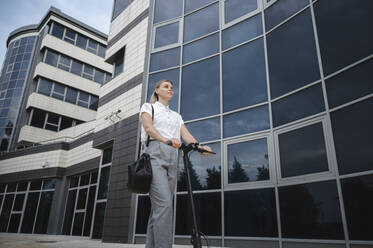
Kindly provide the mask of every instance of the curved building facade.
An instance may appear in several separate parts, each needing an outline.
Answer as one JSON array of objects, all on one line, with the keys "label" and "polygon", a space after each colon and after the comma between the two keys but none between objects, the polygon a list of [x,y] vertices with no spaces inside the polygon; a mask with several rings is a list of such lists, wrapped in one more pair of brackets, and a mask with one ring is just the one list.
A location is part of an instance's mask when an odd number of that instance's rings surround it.
[{"label": "curved building facade", "polygon": [[[373,220],[372,209],[373,158],[370,151],[373,147],[372,118],[373,97],[372,76],[373,36],[368,32],[373,4],[366,1],[335,1],[247,0],[204,1],[182,0],[173,1],[156,0],[151,8],[146,71],[147,80],[143,100],[149,99],[155,83],[166,77],[174,83],[175,94],[170,107],[182,115],[186,125],[199,142],[211,146],[217,155],[207,157],[191,154],[192,168],[191,172],[200,229],[209,239],[209,243],[217,246],[240,247],[367,247],[373,243],[373,231],[368,227]],[[175,242],[188,244],[191,226],[183,165],[180,159],[177,192],[175,198]],[[150,205],[148,196],[138,196],[134,240],[139,243],[144,241]]]}]

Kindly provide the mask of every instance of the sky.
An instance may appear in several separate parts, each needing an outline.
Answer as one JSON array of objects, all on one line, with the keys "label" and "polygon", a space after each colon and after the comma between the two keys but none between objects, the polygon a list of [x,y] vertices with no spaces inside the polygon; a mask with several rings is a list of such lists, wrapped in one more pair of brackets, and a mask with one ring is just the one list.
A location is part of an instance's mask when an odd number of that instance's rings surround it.
[{"label": "sky", "polygon": [[33,24],[39,24],[41,20],[45,15],[50,6],[53,6],[59,9],[64,13],[88,25],[93,27],[106,34],[109,32],[110,22],[113,4],[113,0],[0,0],[0,66],[2,66],[5,54],[6,54],[6,41],[10,32],[20,27]]}]

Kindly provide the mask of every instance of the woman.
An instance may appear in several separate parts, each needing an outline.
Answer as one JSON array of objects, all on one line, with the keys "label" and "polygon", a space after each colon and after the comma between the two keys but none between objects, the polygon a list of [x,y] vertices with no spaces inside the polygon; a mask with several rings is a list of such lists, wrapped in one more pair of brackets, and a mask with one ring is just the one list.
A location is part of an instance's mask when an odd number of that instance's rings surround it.
[{"label": "woman", "polygon": [[[149,103],[143,104],[140,111],[140,118],[142,125],[142,129],[141,136],[142,144],[146,144],[147,135],[149,135],[151,141],[146,149],[146,153],[150,154],[152,167],[153,177],[149,194],[152,206],[147,229],[146,248],[161,248],[172,247],[172,204],[177,178],[177,157],[178,153],[177,149],[181,147],[180,134],[186,143],[197,143],[196,139],[192,136],[185,126],[181,117],[178,113],[169,109],[169,102],[173,95],[173,85],[171,81],[164,79],[157,82]],[[207,146],[202,146],[203,149],[211,151],[211,148]],[[154,109],[154,119],[152,122],[152,104]]]}]

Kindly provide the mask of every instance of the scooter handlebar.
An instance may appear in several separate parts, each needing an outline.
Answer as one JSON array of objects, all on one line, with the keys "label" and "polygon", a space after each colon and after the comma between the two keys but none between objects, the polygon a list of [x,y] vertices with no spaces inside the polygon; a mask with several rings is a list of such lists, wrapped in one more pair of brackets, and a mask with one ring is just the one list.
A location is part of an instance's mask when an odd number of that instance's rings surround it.
[{"label": "scooter handlebar", "polygon": [[216,154],[215,152],[209,151],[198,147],[199,145],[199,143],[191,143],[187,145],[184,143],[183,142],[180,148],[181,149],[185,151],[186,150],[193,150],[197,151],[201,153],[205,153]]}]

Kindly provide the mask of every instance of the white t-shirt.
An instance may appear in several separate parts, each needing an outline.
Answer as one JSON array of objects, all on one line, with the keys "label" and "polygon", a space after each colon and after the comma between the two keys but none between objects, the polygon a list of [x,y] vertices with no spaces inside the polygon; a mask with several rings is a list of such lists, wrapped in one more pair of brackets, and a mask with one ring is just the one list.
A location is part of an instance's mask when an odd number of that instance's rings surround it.
[{"label": "white t-shirt", "polygon": [[[168,139],[173,138],[180,139],[180,133],[181,125],[184,123],[180,114],[172,110],[167,106],[165,106],[161,103],[157,101],[153,105],[154,110],[154,114],[153,125],[162,136]],[[140,110],[140,117],[143,112],[148,113],[151,117],[152,113],[151,103],[144,103]],[[144,129],[143,125],[141,125],[141,140],[144,144],[146,141],[148,136]],[[140,120],[141,122],[141,117]]]}]

